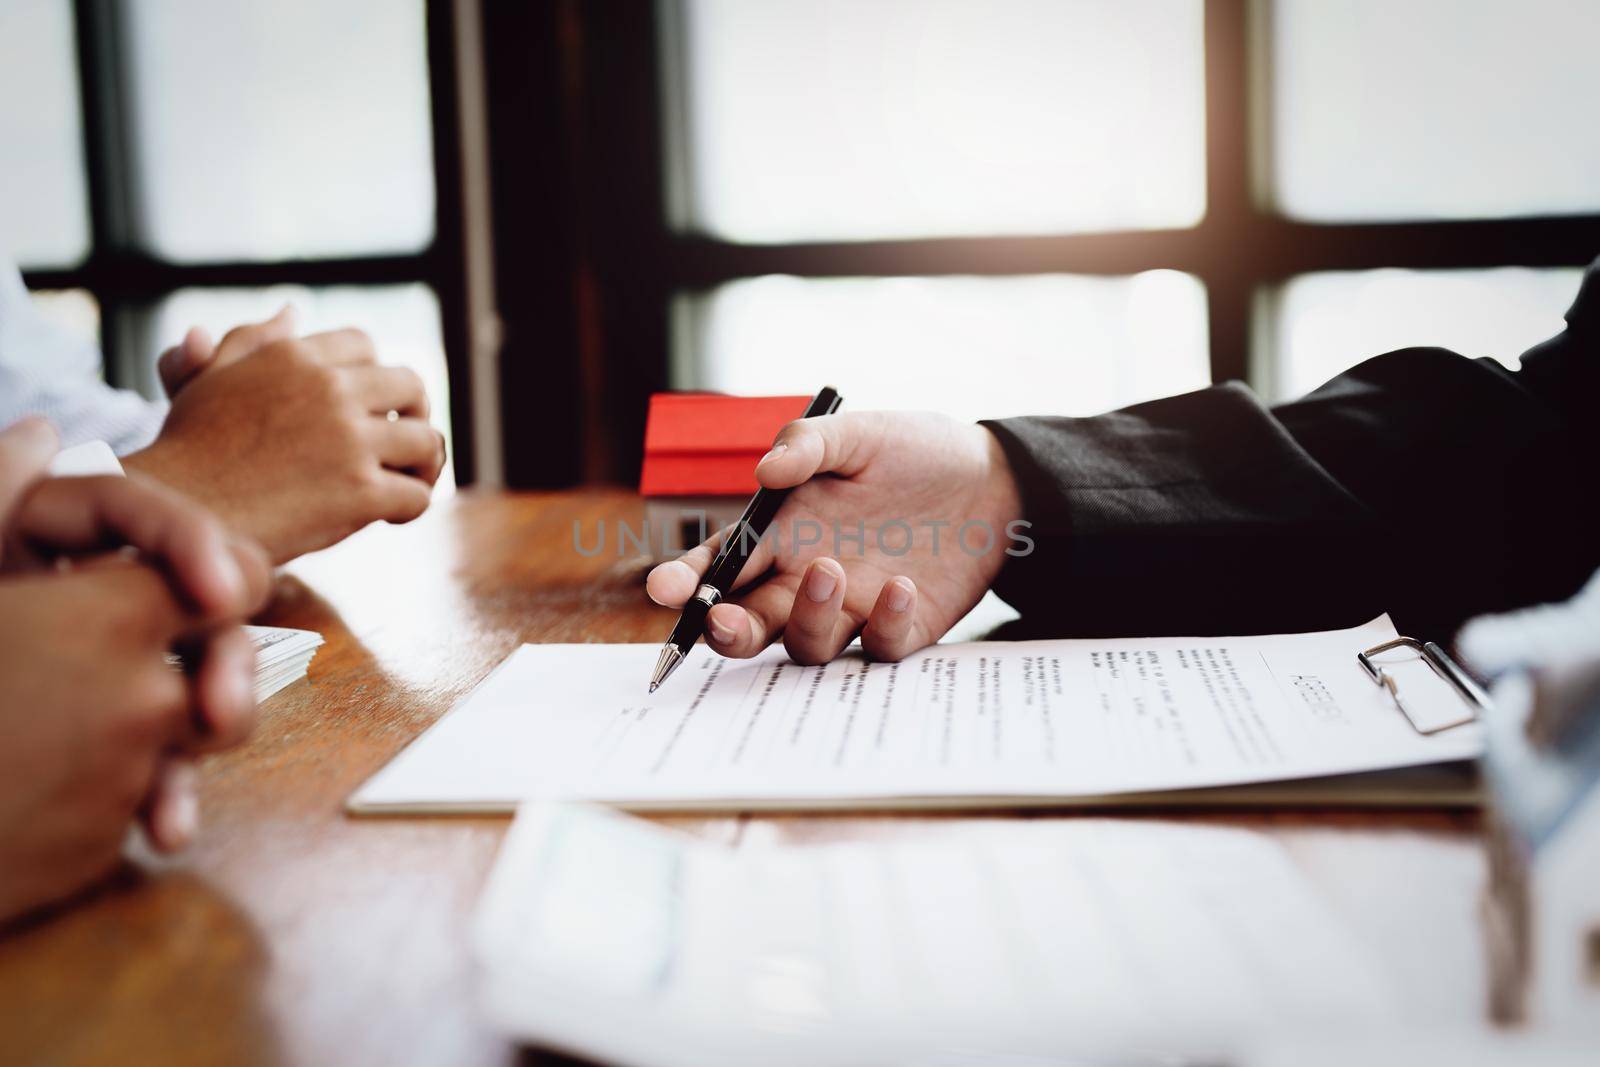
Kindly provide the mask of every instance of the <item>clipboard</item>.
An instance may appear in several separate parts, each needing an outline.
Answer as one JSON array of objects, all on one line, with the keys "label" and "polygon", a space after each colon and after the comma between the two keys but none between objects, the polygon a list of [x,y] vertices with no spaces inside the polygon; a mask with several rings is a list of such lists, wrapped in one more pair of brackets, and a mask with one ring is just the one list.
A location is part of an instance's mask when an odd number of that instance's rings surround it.
[{"label": "clipboard", "polygon": [[[1477,721],[1491,708],[1490,698],[1480,685],[1437,642],[1425,642],[1406,636],[1398,636],[1357,654],[1357,661],[1374,683],[1388,690],[1397,708],[1414,730],[1424,736],[1430,736]],[[1458,718],[1427,724],[1421,723],[1401,695],[1399,684],[1392,673],[1383,666],[1374,662],[1374,657],[1398,648],[1405,648],[1417,653],[1439,678],[1446,682],[1461,697],[1462,713]]]},{"label": "clipboard", "polygon": [[[650,812],[959,810],[1163,805],[1272,804],[1458,806],[1478,800],[1471,762],[1482,754],[1481,724],[1438,729],[1473,719],[1454,685],[1435,677],[1439,652],[1425,668],[1416,643],[1380,648],[1400,636],[1386,616],[1346,630],[1282,635],[1047,640],[940,644],[915,653],[896,667],[876,666],[851,653],[826,666],[797,667],[775,648],[749,661],[701,660],[699,687],[652,701],[622,676],[626,666],[659,651],[646,645],[525,645],[347,800],[347,810],[357,815],[507,814],[526,798],[579,799]],[[1192,749],[1140,749],[1107,770],[1105,759],[1051,761],[1043,745],[1089,753],[1110,727],[1148,727],[1160,742],[1177,737],[1178,729],[1139,711],[1169,708]],[[1013,740],[1004,760],[986,758],[992,749],[995,679],[1003,679]],[[955,756],[974,749],[987,759],[947,772],[938,747],[948,727]],[[1278,752],[1259,758],[1237,740],[1246,726]],[[1060,660],[1060,692],[1041,689]],[[1029,670],[1034,671],[1036,706],[1025,711]],[[1095,700],[1102,710],[1092,719],[1071,711]],[[838,757],[844,741],[855,740],[854,762]],[[1057,712],[1047,719],[1038,708],[1042,692]],[[1351,661],[1365,649],[1372,670]],[[897,757],[885,774],[883,751]],[[1199,764],[1186,756],[1203,745]]]}]

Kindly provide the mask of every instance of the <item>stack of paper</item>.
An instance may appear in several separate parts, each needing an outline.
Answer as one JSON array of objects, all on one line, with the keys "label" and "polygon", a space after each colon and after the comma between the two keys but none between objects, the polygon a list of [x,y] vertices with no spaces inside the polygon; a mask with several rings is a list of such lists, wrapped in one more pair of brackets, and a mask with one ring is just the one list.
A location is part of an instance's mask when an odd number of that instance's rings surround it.
[{"label": "stack of paper", "polygon": [[246,629],[256,648],[255,695],[257,702],[263,701],[297,680],[305,676],[316,651],[324,643],[321,635],[311,631],[287,628],[248,626]]}]

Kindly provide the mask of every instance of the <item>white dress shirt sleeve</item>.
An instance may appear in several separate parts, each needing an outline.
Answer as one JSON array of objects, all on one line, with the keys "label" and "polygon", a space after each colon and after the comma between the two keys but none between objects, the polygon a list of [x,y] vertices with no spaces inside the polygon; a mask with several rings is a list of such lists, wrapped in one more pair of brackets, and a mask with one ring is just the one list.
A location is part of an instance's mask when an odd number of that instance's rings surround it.
[{"label": "white dress shirt sleeve", "polygon": [[42,415],[55,424],[65,448],[93,440],[105,441],[118,456],[137,451],[153,441],[164,417],[164,409],[133,392],[109,387],[100,378],[101,356],[95,346],[76,339],[43,318],[34,307],[15,265],[0,257],[0,428],[28,415]]}]

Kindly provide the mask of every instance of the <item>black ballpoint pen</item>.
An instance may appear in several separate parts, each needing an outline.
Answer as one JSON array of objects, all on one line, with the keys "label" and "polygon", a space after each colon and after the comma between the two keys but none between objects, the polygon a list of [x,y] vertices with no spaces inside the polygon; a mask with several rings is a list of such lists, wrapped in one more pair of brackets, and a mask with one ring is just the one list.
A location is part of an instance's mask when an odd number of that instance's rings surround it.
[{"label": "black ballpoint pen", "polygon": [[[707,612],[725,597],[791,490],[761,488],[756,492],[740,518],[730,530],[695,594],[686,603],[679,620],[661,651],[648,690],[653,693],[683,661],[694,644],[704,632]],[[843,398],[831,387],[824,387],[813,399],[801,417],[808,418],[831,414],[839,408]]]}]

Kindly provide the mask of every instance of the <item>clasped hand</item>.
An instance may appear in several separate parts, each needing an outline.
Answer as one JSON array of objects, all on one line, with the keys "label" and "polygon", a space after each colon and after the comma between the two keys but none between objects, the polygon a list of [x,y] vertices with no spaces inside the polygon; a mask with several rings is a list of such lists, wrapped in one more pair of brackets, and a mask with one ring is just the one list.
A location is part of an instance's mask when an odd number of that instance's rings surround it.
[{"label": "clasped hand", "polygon": [[235,328],[215,346],[201,330],[191,330],[182,343],[161,356],[158,366],[173,406],[154,444],[123,462],[198,500],[235,529],[260,542],[276,563],[331,545],[374,521],[407,522],[424,512],[446,459],[443,437],[428,423],[429,403],[419,376],[409,368],[379,365],[371,338],[351,328],[296,338],[290,308],[268,321]]},{"label": "clasped hand", "polygon": [[[267,597],[270,574],[265,554],[185,498],[142,477],[44,478],[57,438],[48,423],[32,418],[0,433],[0,676],[7,680],[0,712],[0,775],[9,785],[0,798],[0,920],[66,896],[116,865],[128,826],[137,817],[155,847],[169,851],[185,844],[197,829],[198,811],[192,762],[196,755],[242,741],[254,724],[254,649],[239,623]],[[171,667],[168,654],[182,652],[186,670]]]}]

